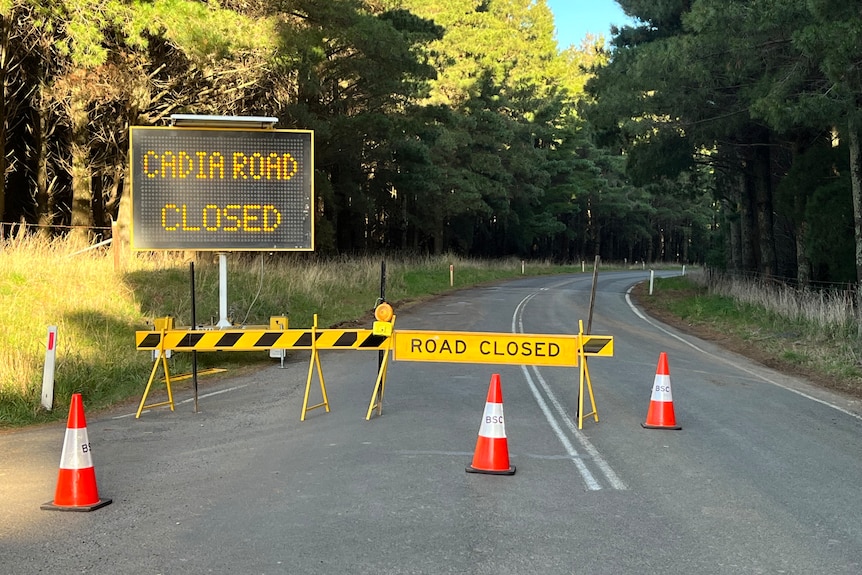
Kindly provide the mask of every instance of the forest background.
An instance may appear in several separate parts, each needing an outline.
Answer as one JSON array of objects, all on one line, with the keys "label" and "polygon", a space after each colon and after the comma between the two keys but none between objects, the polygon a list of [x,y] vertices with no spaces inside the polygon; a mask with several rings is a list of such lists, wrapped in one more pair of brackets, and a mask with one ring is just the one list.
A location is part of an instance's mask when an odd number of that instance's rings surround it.
[{"label": "forest background", "polygon": [[554,38],[554,19],[544,0],[87,0],[0,0],[0,221],[7,236],[20,224],[46,235],[65,234],[91,241],[110,236],[110,222],[127,223],[129,125],[165,125],[172,113],[276,116],[280,127],[315,130],[316,251],[321,255],[391,251],[488,257],[513,255],[565,262],[583,260],[704,262],[715,267],[808,284],[856,283],[862,269],[862,203],[859,135],[862,83],[862,12],[856,2],[832,0],[620,0],[620,5],[638,24],[613,30],[611,39],[587,37],[580,46],[558,47]]}]

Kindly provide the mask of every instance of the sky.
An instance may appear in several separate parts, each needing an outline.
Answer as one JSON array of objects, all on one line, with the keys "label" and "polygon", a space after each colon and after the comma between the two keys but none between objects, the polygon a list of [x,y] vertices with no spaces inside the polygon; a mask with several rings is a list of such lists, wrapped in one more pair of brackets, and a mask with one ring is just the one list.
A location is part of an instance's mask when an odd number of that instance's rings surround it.
[{"label": "sky", "polygon": [[610,40],[610,29],[611,25],[621,26],[631,22],[615,0],[545,0],[554,14],[557,31],[557,42],[560,49],[564,49],[573,44],[578,47],[587,33],[605,36],[606,40]]}]

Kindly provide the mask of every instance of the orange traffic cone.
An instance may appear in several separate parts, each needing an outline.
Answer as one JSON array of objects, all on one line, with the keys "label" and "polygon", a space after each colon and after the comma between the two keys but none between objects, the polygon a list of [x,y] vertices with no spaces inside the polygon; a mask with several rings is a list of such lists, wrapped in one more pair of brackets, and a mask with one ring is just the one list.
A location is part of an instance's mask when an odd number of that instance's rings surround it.
[{"label": "orange traffic cone", "polygon": [[661,352],[660,355],[652,391],[651,400],[646,420],[642,425],[644,428],[657,429],[669,429],[678,430],[682,428],[676,425],[667,356],[665,352]]},{"label": "orange traffic cone", "polygon": [[466,471],[472,473],[482,473],[500,475],[514,475],[515,467],[510,465],[503,415],[502,394],[499,374],[493,374],[487,396],[485,408],[480,428],[472,465],[466,467]]},{"label": "orange traffic cone", "polygon": [[112,499],[100,499],[98,492],[88,436],[81,394],[73,394],[69,414],[64,444],[62,452],[58,480],[54,500],[41,506],[42,510],[75,511],[91,511],[110,504]]}]

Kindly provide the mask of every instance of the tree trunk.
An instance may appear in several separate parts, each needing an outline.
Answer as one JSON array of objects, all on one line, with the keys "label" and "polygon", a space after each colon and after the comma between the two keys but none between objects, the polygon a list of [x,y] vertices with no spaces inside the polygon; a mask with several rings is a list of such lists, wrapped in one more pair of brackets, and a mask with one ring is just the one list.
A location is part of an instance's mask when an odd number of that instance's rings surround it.
[{"label": "tree trunk", "polygon": [[401,233],[400,246],[402,253],[408,250],[408,233],[409,229],[408,200],[409,194],[400,193],[400,204],[400,227]]},{"label": "tree trunk", "polygon": [[51,236],[51,227],[53,223],[53,205],[51,193],[51,187],[48,182],[48,140],[47,136],[48,130],[49,112],[43,92],[40,88],[37,92],[36,101],[40,104],[33,107],[33,143],[37,156],[35,161],[36,167],[36,179],[35,202],[40,236],[47,238]]},{"label": "tree trunk", "polygon": [[445,249],[445,239],[446,235],[445,228],[445,218],[442,209],[436,209],[435,213],[434,232],[431,241],[430,255],[436,255],[444,253]]},{"label": "tree trunk", "polygon": [[691,239],[693,234],[693,228],[691,224],[686,224],[683,228],[683,237],[682,239],[683,243],[681,252],[682,254],[682,264],[689,264],[689,247],[691,243]]},{"label": "tree trunk", "polygon": [[795,233],[797,274],[797,281],[800,287],[806,288],[810,285],[811,265],[806,249],[806,238],[808,229],[808,225],[807,221],[803,220],[796,225]]},{"label": "tree trunk", "polygon": [[650,233],[647,239],[647,248],[646,253],[644,256],[644,262],[648,262],[651,263],[655,261],[655,243],[653,240],[653,235],[654,234]]},{"label": "tree trunk", "polygon": [[771,155],[769,145],[769,133],[762,133],[757,140],[753,149],[752,181],[756,211],[757,239],[760,256],[758,271],[768,278],[775,275],[777,266],[775,243],[772,191],[771,164]]},{"label": "tree trunk", "polygon": [[862,151],[860,145],[859,133],[851,119],[848,129],[848,142],[850,157],[850,168],[854,217],[855,247],[855,261],[857,277],[856,294],[856,313],[858,330],[862,335],[862,296],[862,260]]},{"label": "tree trunk", "polygon": [[754,247],[755,243],[755,230],[753,209],[752,202],[753,195],[750,191],[748,179],[744,174],[738,178],[739,194],[741,269],[743,271],[755,271],[757,266]]},{"label": "tree trunk", "polygon": [[593,236],[593,256],[601,256],[602,244],[602,233],[601,224],[597,218],[595,218],[592,228]]},{"label": "tree trunk", "polygon": [[72,230],[71,235],[72,239],[81,242],[88,242],[92,239],[94,223],[93,216],[93,198],[91,176],[89,166],[88,125],[88,116],[86,99],[80,97],[78,90],[72,90],[70,108],[69,107],[71,130],[71,156],[72,196],[71,219]]},{"label": "tree trunk", "polygon": [[719,144],[717,158],[723,167],[716,172],[716,185],[721,194],[723,221],[717,225],[727,225],[725,250],[727,249],[728,269],[735,273],[746,271],[748,263],[747,257],[750,251],[747,247],[748,230],[747,221],[748,212],[744,207],[743,199],[745,190],[742,168],[743,163],[738,149],[728,144]]},{"label": "tree trunk", "polygon": [[738,213],[734,212],[731,217],[727,219],[728,231],[727,248],[730,255],[730,269],[735,272],[742,271],[741,240],[741,218],[738,217]]},{"label": "tree trunk", "polygon": [[0,15],[0,223],[5,219],[6,187],[6,172],[7,168],[6,151],[7,117],[6,102],[7,98],[6,87],[6,79],[9,62],[9,41],[11,22],[11,11],[8,16]]},{"label": "tree trunk", "polygon": [[[96,227],[101,228],[105,227],[110,218],[106,220],[106,216],[104,200],[105,190],[105,175],[100,171],[90,178],[92,193],[92,204],[93,222]],[[95,231],[94,235],[97,240],[104,239],[102,230]]]},{"label": "tree trunk", "polygon": [[[806,208],[810,191],[801,186],[794,186],[793,191],[792,218],[796,252],[796,279],[799,286],[805,288],[809,287],[811,276],[811,264],[806,245],[809,226],[806,217]],[[807,148],[806,142],[810,136],[801,133],[797,138],[792,147],[793,163],[804,154]]]}]

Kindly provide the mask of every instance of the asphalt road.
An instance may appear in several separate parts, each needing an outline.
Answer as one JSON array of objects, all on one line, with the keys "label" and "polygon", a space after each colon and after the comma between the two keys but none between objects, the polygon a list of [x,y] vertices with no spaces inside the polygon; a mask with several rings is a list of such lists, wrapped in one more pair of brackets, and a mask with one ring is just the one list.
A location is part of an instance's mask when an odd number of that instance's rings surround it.
[{"label": "asphalt road", "polygon": [[[628,303],[627,289],[648,277],[645,271],[600,274],[591,333],[614,336],[615,356],[590,358],[589,366],[600,422],[589,419],[577,430],[577,368],[394,361],[390,366],[382,415],[365,420],[376,374],[377,353],[364,351],[323,351],[321,358],[331,410],[315,409],[300,423],[309,354],[295,353],[283,368],[277,363],[250,376],[201,381],[200,412],[194,414],[190,389],[176,389],[177,411],[157,407],[134,419],[135,404],[86,417],[99,491],[114,503],[91,513],[44,512],[39,506],[53,499],[65,429],[63,424],[0,434],[0,573],[174,574],[387,573],[529,574],[862,574],[862,405],[758,365],[644,317]],[[397,314],[396,329],[577,334],[579,319],[587,323],[592,276],[582,274],[519,280],[455,293]],[[473,456],[490,378],[500,373],[512,477],[464,473]],[[660,352],[667,352],[678,431],[643,429]],[[310,402],[320,401],[315,378]]]}]

